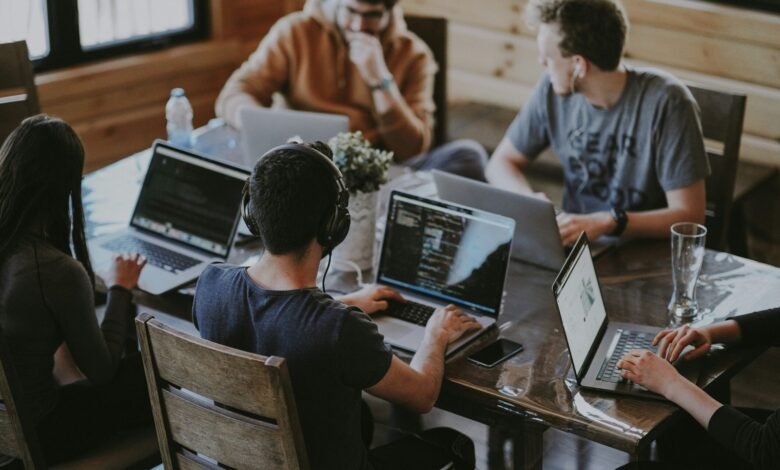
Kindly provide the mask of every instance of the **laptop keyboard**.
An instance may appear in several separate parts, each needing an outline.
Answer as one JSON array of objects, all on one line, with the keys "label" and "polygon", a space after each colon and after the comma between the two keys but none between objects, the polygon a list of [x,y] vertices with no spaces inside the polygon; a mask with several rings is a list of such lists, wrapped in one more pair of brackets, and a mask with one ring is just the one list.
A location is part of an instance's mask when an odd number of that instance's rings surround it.
[{"label": "laptop keyboard", "polygon": [[654,352],[656,348],[652,346],[653,335],[649,333],[631,331],[617,330],[615,334],[619,335],[619,339],[611,355],[605,359],[601,367],[597,376],[597,380],[616,383],[624,380],[620,370],[616,368],[617,362],[627,353],[635,349],[646,349]]},{"label": "laptop keyboard", "polygon": [[201,261],[165,248],[156,245],[128,234],[123,236],[112,239],[101,245],[107,249],[119,253],[139,253],[148,259],[148,263],[165,270],[174,273],[188,269],[200,263]]},{"label": "laptop keyboard", "polygon": [[425,326],[435,310],[433,307],[410,301],[402,302],[398,302],[390,301],[387,309],[384,313],[389,315],[418,325]]}]

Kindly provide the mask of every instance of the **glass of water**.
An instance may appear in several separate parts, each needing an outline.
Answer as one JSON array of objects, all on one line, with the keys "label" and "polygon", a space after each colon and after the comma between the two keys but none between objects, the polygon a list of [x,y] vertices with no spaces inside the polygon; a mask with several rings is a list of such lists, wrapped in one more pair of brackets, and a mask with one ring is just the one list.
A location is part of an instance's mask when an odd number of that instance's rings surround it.
[{"label": "glass of water", "polygon": [[696,223],[685,222],[674,224],[671,228],[671,258],[673,282],[673,293],[668,307],[671,326],[679,325],[697,320],[699,315],[699,310],[696,298],[696,284],[703,261],[705,252],[706,227]]}]

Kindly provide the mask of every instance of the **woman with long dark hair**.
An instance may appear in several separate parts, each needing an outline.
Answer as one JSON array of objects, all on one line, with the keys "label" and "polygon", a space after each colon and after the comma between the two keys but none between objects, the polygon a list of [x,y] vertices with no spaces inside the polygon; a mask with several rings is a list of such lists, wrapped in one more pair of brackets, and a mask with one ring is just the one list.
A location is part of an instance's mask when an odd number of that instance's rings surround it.
[{"label": "woman with long dark hair", "polygon": [[[120,430],[152,422],[141,362],[137,353],[123,358],[124,345],[132,330],[133,309],[130,289],[135,286],[146,261],[137,255],[118,255],[104,280],[108,290],[104,320],[98,324],[94,306],[94,277],[86,245],[81,190],[84,150],[79,137],[66,122],[40,114],[25,120],[9,136],[0,149],[0,326],[22,389],[27,411],[37,423],[38,433],[48,464],[74,457]],[[61,359],[71,360],[85,378],[69,385],[60,385],[54,371],[65,364],[56,363]]]}]

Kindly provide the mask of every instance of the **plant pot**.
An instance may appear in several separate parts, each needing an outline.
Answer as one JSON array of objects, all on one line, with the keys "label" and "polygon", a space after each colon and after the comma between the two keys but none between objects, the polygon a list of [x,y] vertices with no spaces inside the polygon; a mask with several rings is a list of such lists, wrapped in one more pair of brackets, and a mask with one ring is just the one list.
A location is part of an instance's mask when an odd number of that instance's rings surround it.
[{"label": "plant pot", "polygon": [[378,191],[365,193],[361,192],[351,194],[348,206],[351,218],[350,230],[345,240],[333,250],[334,268],[341,270],[352,270],[351,263],[364,270],[372,267],[376,233],[376,208]]}]

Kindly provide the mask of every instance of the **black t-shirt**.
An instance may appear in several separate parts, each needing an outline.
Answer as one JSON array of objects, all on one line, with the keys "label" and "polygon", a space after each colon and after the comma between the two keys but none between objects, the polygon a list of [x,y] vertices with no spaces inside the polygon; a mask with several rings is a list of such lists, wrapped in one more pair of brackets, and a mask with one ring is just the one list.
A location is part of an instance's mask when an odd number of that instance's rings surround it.
[{"label": "black t-shirt", "polygon": [[316,288],[286,291],[274,291],[261,288],[250,279],[244,267],[217,264],[208,267],[199,279],[193,305],[193,320],[203,338],[238,349],[265,355],[274,355],[287,359],[298,411],[310,464],[313,468],[334,469],[369,469],[366,450],[362,442],[360,425],[361,403],[361,390],[375,385],[388,372],[393,354],[370,318],[358,309],[344,305]]}]

